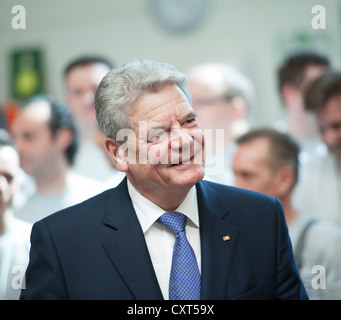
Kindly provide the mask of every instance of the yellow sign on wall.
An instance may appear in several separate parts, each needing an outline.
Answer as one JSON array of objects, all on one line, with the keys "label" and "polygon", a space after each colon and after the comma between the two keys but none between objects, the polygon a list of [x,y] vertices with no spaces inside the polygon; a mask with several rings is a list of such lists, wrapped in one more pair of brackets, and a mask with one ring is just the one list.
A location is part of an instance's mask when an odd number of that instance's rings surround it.
[{"label": "yellow sign on wall", "polygon": [[18,50],[12,53],[11,57],[12,75],[12,94],[13,98],[18,99],[25,99],[37,94],[43,93],[44,90],[43,85],[43,73],[42,52],[38,49],[28,49],[23,50]]}]

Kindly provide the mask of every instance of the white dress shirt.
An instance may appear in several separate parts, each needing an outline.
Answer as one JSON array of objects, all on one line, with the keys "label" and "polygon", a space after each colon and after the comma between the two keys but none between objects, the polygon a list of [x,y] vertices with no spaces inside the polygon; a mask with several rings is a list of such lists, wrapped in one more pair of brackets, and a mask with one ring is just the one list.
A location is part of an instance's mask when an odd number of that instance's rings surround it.
[{"label": "white dress shirt", "polygon": [[341,163],[337,159],[335,155],[329,152],[327,148],[324,146],[316,149],[314,154],[311,154],[303,163],[301,160],[300,174],[299,181],[294,191],[294,195],[293,199],[296,208],[303,212],[306,212],[322,220],[328,220],[341,226]]},{"label": "white dress shirt", "polygon": [[[163,296],[165,300],[169,300],[169,282],[174,242],[175,242],[175,233],[156,221],[165,211],[139,193],[128,180],[128,190],[134,208],[143,231],[149,252],[153,265]],[[187,238],[193,249],[197,259],[199,270],[201,272],[201,256],[200,243],[199,220],[197,200],[196,187],[192,186],[185,199],[176,210],[187,216],[186,231]]]}]

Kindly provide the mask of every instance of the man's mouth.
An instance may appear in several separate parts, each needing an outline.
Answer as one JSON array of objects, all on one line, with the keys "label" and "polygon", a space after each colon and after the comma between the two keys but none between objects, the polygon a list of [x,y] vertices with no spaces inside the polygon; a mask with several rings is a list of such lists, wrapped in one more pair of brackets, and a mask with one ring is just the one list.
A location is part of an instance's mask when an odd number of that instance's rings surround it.
[{"label": "man's mouth", "polygon": [[173,162],[177,162],[176,163],[172,163],[172,161],[171,161],[170,167],[171,166],[178,166],[192,164],[194,161],[195,155],[193,155],[193,156],[188,159],[189,160],[185,160],[173,161]]}]

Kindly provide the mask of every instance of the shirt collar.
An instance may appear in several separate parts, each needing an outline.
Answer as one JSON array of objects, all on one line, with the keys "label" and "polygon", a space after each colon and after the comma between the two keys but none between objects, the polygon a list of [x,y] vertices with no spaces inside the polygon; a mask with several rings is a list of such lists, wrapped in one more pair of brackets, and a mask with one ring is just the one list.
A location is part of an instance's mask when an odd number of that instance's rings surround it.
[{"label": "shirt collar", "polygon": [[[144,234],[165,211],[161,208],[146,198],[137,191],[131,183],[127,180],[128,191],[134,208],[143,231]],[[194,185],[189,191],[186,197],[182,203],[175,210],[187,216],[196,227],[199,228],[199,221],[197,199],[196,187]]]}]

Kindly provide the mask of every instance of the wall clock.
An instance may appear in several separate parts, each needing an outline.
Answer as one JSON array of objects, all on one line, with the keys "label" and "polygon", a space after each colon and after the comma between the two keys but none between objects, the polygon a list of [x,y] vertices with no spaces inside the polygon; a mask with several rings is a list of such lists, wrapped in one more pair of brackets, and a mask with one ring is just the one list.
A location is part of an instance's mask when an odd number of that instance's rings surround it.
[{"label": "wall clock", "polygon": [[193,29],[198,26],[203,19],[206,11],[206,6],[207,0],[150,0],[152,13],[157,23],[162,27],[170,31],[178,32],[187,31]]}]

